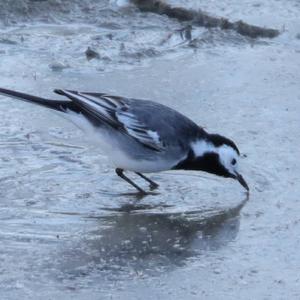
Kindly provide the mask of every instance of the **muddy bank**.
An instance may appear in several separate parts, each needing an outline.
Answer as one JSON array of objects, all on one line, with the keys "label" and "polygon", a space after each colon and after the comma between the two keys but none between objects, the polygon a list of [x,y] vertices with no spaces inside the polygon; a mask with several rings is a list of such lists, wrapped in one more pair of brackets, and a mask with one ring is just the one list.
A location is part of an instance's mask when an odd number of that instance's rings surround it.
[{"label": "muddy bank", "polygon": [[[12,25],[18,23],[35,21],[46,23],[54,23],[66,21],[72,22],[97,23],[101,23],[102,16],[110,11],[112,18],[118,14],[118,1],[101,1],[93,2],[89,0],[85,0],[81,1],[77,0],[72,1],[50,0],[23,0],[15,1],[3,0],[0,4],[0,24],[5,25]],[[214,17],[202,11],[198,10],[187,9],[183,7],[174,7],[165,2],[158,0],[130,0],[138,9],[144,12],[151,12],[159,14],[166,15],[171,18],[174,18],[182,22],[188,22],[195,25],[210,28],[219,28],[223,30],[233,30],[242,35],[254,38],[262,37],[269,38],[274,38],[280,34],[279,30],[250,25],[242,21],[231,22],[228,18]],[[108,10],[108,3],[112,3]]]},{"label": "muddy bank", "polygon": [[174,18],[180,21],[186,21],[191,23],[195,25],[202,26],[209,28],[217,27],[223,30],[233,30],[242,35],[247,36],[253,38],[263,37],[264,38],[272,38],[277,37],[280,33],[278,29],[264,28],[248,24],[242,21],[232,22],[226,18],[216,17],[211,16],[204,12],[200,11],[196,11],[191,9],[187,9],[178,7],[173,7],[166,3],[159,0],[131,0],[141,11],[157,13],[158,14],[164,14],[171,18]]}]

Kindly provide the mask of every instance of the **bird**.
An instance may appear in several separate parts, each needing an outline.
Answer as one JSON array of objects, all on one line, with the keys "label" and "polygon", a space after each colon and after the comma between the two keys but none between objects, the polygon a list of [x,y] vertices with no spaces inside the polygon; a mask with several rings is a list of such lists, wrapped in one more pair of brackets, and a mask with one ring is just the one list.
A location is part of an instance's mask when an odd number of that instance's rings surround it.
[{"label": "bird", "polygon": [[0,88],[0,94],[42,106],[64,114],[69,119],[80,127],[85,127],[93,134],[93,138],[101,140],[102,149],[114,166],[117,175],[135,188],[139,194],[146,195],[151,192],[147,192],[126,175],[125,171],[133,172],[145,180],[149,185],[150,191],[157,189],[159,185],[143,174],[172,170],[184,170],[201,171],[236,180],[249,192],[248,185],[239,171],[240,150],[232,140],[219,134],[209,133],[190,119],[174,109],[154,101],[116,96],[105,93],[83,92],[61,89],[53,90],[56,94],[66,97],[62,100],[53,100],[7,89]]}]

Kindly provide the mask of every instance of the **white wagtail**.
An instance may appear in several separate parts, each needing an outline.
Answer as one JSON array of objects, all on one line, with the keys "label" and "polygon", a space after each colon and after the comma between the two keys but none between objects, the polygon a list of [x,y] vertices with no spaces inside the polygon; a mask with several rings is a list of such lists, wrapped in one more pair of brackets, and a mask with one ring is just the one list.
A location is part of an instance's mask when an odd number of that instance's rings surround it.
[{"label": "white wagtail", "polygon": [[90,93],[65,90],[55,90],[56,94],[67,96],[67,100],[51,100],[14,91],[0,88],[0,93],[18,99],[43,106],[66,114],[75,123],[81,123],[85,120],[104,143],[104,150],[116,168],[116,174],[133,186],[142,194],[147,193],[124,174],[124,170],[134,172],[150,184],[150,190],[159,187],[156,183],[142,174],[170,170],[193,170],[202,171],[218,175],[223,177],[236,179],[249,192],[248,185],[238,171],[238,159],[240,155],[238,148],[232,140],[217,134],[210,134],[186,117],[173,109],[155,102],[108,95],[103,93]]}]

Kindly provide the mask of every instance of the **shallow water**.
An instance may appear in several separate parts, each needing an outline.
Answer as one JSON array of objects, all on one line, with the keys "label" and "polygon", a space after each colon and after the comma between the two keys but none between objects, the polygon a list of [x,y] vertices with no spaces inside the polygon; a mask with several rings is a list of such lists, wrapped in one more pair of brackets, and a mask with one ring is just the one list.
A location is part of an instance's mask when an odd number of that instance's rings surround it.
[{"label": "shallow water", "polygon": [[[96,143],[92,143],[85,134],[58,114],[24,103],[2,97],[0,103],[0,192],[1,196],[0,215],[0,271],[1,299],[37,299],[157,299],[300,299],[300,260],[298,256],[300,223],[299,214],[299,162],[300,60],[299,18],[299,3],[295,1],[248,1],[241,6],[238,1],[226,1],[224,5],[203,1],[204,9],[217,15],[246,21],[258,25],[286,29],[274,40],[252,40],[230,32],[193,27],[192,33],[193,43],[183,38],[177,30],[186,25],[162,16],[138,13],[133,7],[118,7],[119,1],[101,1],[97,5],[84,0],[81,6],[65,4],[72,14],[66,14],[49,1],[49,19],[45,20],[42,5],[23,14],[10,5],[12,16],[6,15],[0,34],[0,56],[1,86],[51,97],[54,87],[88,91],[104,91],[119,95],[152,99],[176,108],[212,132],[218,132],[235,140],[245,157],[241,162],[241,170],[251,189],[249,201],[238,183],[197,172],[169,172],[151,175],[160,185],[159,193],[139,200],[130,193],[135,191],[116,176]],[[89,47],[98,52],[101,59],[86,60],[85,51]],[[183,6],[196,6],[195,1],[171,1]],[[95,5],[93,10],[86,9]]]}]

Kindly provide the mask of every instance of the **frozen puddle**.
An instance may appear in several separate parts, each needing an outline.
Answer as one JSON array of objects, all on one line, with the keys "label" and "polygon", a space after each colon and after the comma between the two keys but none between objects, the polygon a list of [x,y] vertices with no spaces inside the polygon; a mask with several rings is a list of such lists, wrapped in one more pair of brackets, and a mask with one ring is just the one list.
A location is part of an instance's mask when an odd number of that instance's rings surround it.
[{"label": "frozen puddle", "polygon": [[[97,199],[93,199],[95,205],[91,207],[90,198],[87,204],[82,197],[82,210],[65,211],[45,210],[34,208],[34,204],[29,205],[25,208],[19,208],[17,214],[9,209],[1,212],[8,217],[2,220],[1,233],[2,245],[0,255],[2,262],[1,289],[7,296],[11,293],[18,296],[18,289],[27,292],[26,296],[32,296],[36,293],[46,296],[54,291],[77,291],[92,287],[93,291],[104,295],[109,292],[116,282],[119,288],[130,281],[159,275],[166,272],[170,272],[189,263],[191,259],[198,257],[199,261],[209,253],[224,247],[237,237],[239,229],[239,213],[247,199],[237,200],[235,206],[231,200],[231,205],[224,204],[224,196],[222,200],[224,206],[214,207],[217,202],[212,199],[202,199],[200,207],[206,207],[206,209],[191,210],[187,204],[183,205],[180,200],[173,203],[169,197],[169,205],[158,203],[165,197],[157,196],[145,197],[142,201],[138,202],[123,199],[124,203],[119,205],[120,197],[104,195],[108,200],[114,202],[111,208],[105,207],[98,209],[96,203]],[[159,198],[156,205],[154,200],[155,197]]]}]

